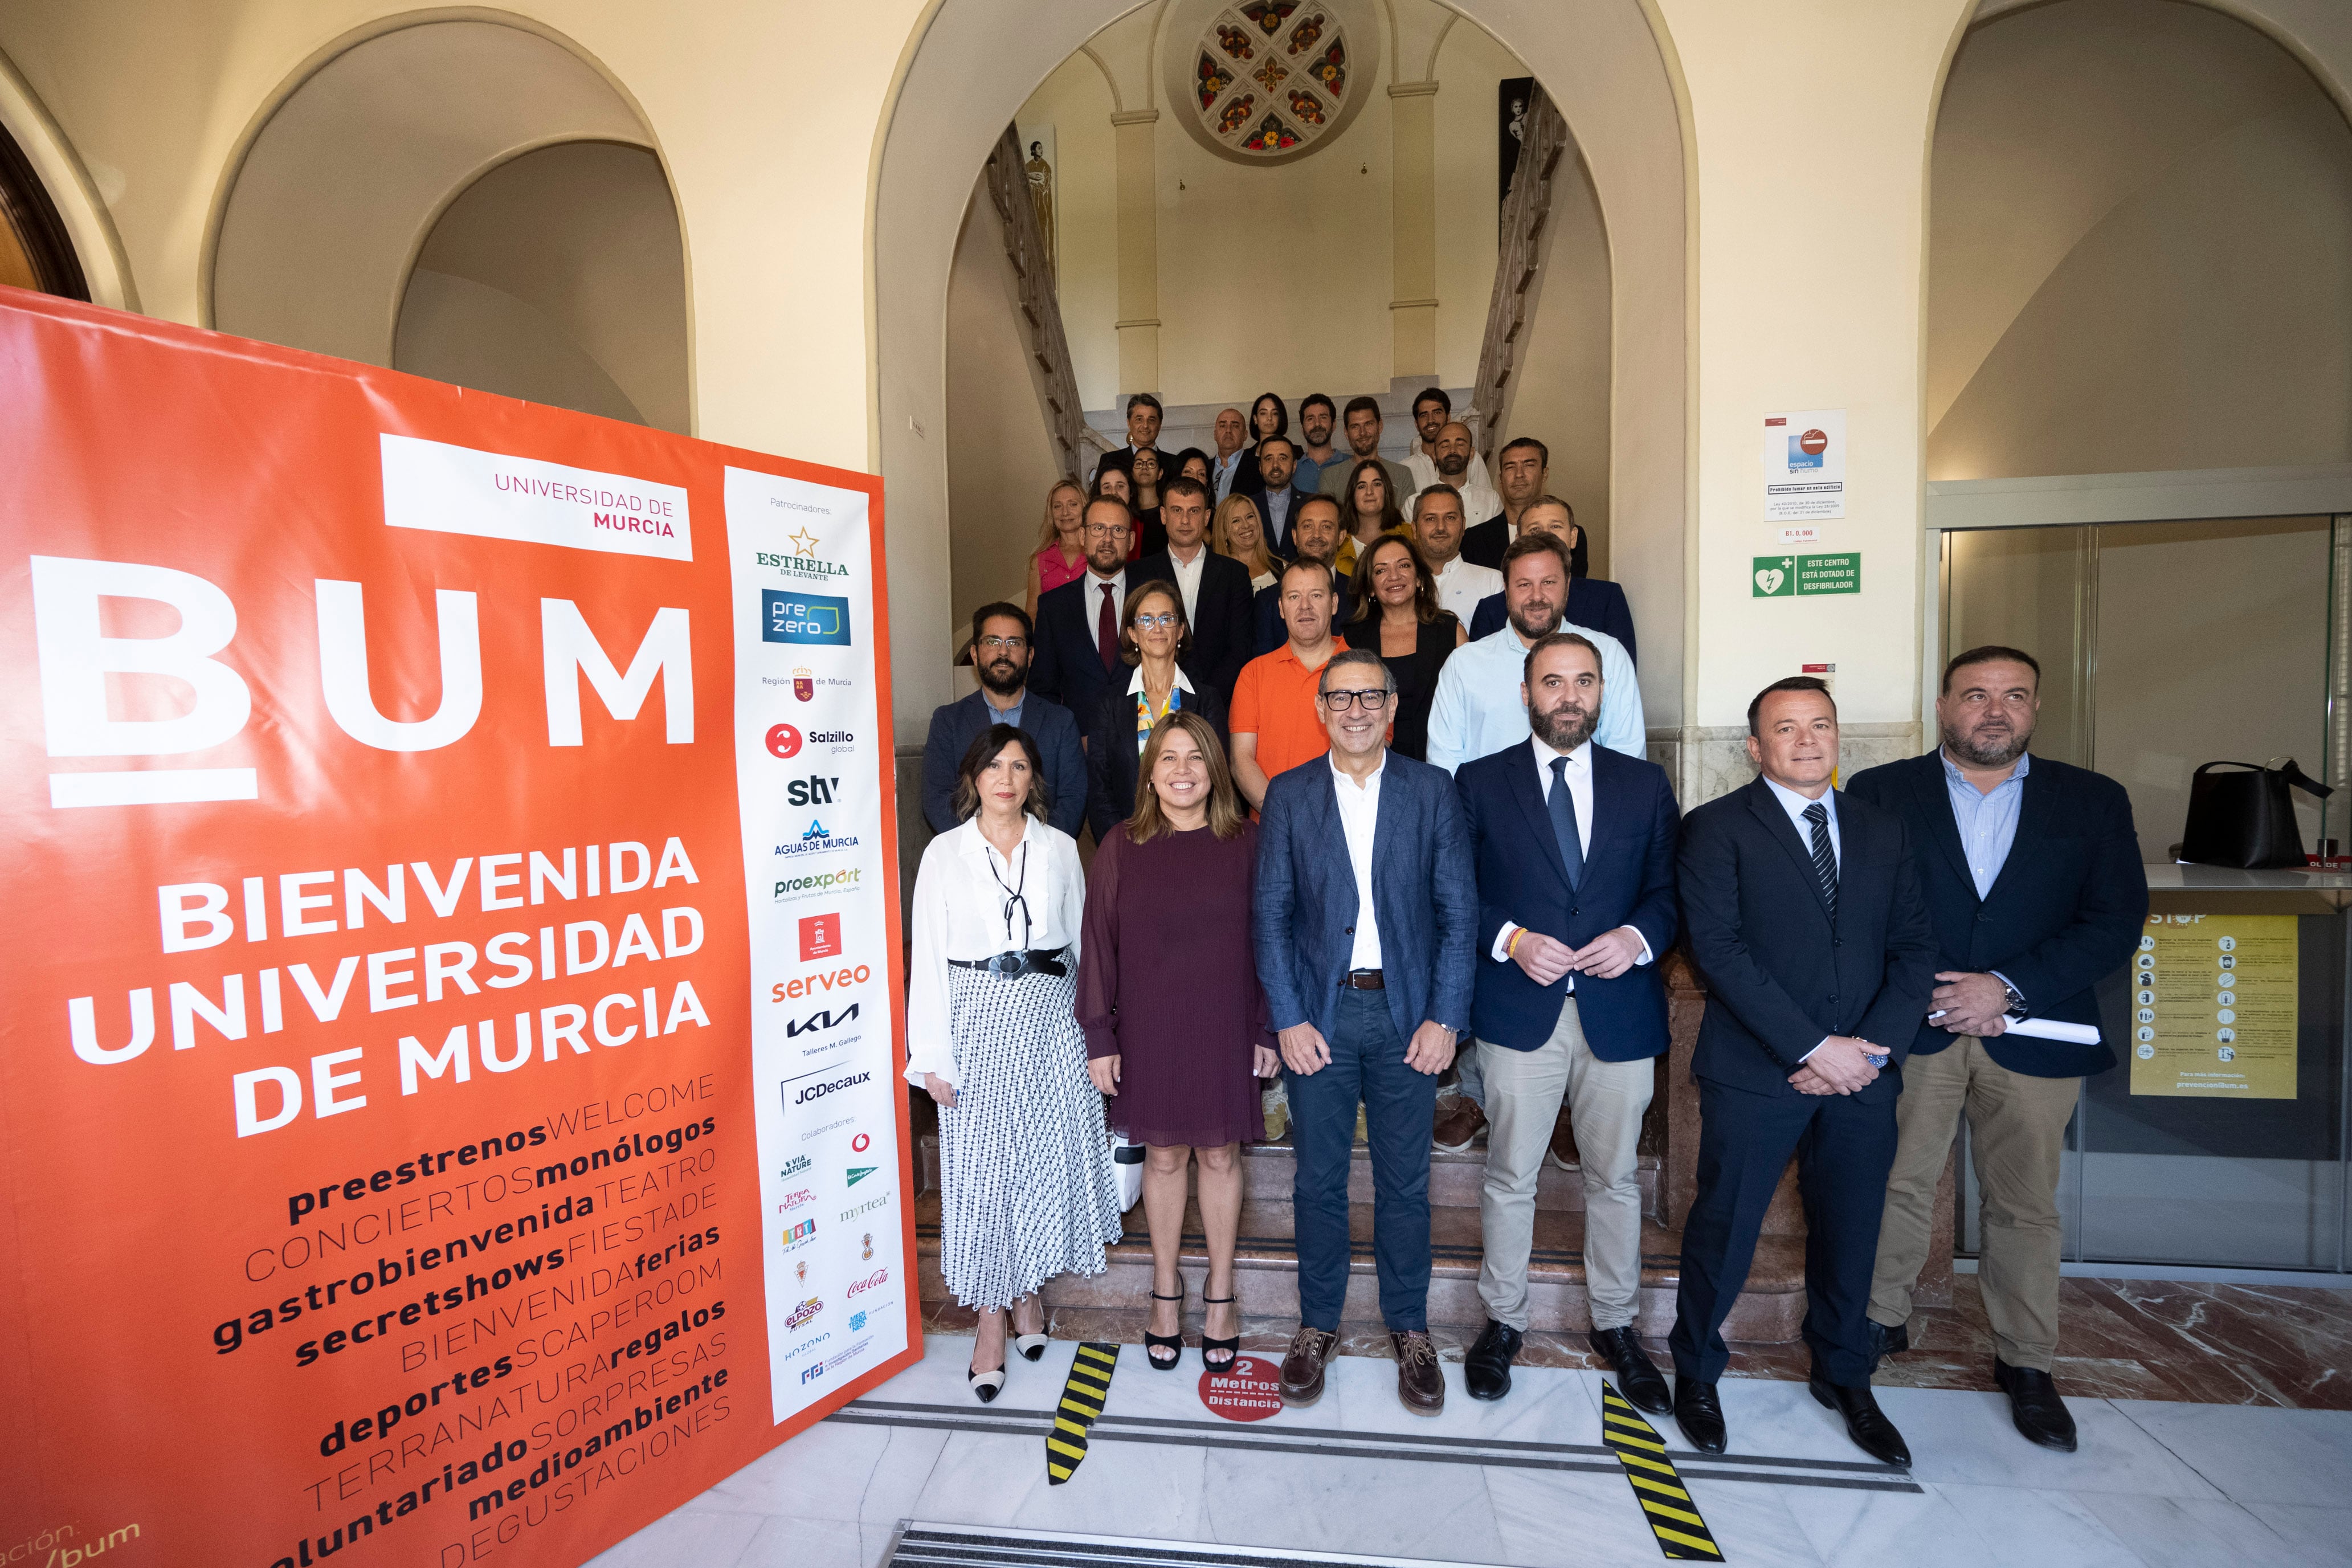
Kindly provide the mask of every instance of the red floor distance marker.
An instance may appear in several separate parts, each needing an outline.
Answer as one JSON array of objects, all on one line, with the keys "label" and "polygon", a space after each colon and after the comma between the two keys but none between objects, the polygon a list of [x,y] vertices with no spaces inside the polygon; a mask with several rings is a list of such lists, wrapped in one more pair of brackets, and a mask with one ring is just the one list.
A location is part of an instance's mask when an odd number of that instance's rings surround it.
[{"label": "red floor distance marker", "polygon": [[1205,1370],[1199,1383],[1201,1402],[1212,1412],[1230,1420],[1245,1423],[1267,1418],[1284,1408],[1279,1391],[1277,1363],[1259,1357],[1240,1356],[1225,1367]]}]

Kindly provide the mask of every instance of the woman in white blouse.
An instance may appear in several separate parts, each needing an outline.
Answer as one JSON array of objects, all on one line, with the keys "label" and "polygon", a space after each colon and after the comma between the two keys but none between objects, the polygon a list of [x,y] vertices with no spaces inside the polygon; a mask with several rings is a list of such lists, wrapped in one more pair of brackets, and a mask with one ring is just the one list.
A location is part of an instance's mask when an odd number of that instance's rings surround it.
[{"label": "woman in white blouse", "polygon": [[1088,1077],[1086,1042],[1073,1011],[1085,883],[1074,839],[1048,825],[1040,760],[1025,731],[999,723],[976,738],[961,763],[955,805],[962,824],[926,847],[912,900],[907,1079],[928,1090],[940,1107],[941,1269],[958,1301],[980,1309],[978,1340],[967,1379],[981,1402],[991,1402],[1004,1384],[1008,1310],[1024,1358],[1036,1361],[1047,1342],[1039,1288],[1062,1272],[1100,1273],[1122,1226],[1101,1098]]}]

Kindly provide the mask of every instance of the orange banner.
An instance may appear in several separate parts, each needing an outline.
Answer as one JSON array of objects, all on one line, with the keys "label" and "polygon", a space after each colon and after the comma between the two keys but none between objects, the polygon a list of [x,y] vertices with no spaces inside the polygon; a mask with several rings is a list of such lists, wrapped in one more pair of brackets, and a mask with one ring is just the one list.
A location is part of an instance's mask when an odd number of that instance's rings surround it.
[{"label": "orange banner", "polygon": [[880,481],[22,292],[0,289],[0,618],[15,678],[4,686],[7,1001],[0,1021],[0,1563],[307,1564],[575,1564],[682,1502],[920,1353],[906,1119]]}]

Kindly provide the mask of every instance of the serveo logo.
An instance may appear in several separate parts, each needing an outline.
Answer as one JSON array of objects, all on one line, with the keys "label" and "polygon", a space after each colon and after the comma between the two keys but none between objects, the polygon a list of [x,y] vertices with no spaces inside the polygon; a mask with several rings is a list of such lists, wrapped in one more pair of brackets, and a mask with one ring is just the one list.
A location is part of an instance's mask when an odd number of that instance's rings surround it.
[{"label": "serveo logo", "polygon": [[771,754],[780,759],[791,759],[802,750],[803,739],[800,731],[793,725],[780,723],[773,726],[767,731],[765,739],[767,747]]}]

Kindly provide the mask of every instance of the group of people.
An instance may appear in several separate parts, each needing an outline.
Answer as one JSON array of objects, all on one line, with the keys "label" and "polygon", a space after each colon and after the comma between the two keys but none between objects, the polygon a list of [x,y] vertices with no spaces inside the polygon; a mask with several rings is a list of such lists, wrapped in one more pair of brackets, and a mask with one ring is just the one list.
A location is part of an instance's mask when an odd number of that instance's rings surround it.
[{"label": "group of people", "polygon": [[[1811,1390],[1874,1458],[1907,1466],[1909,1450],[1870,1392],[1881,1357],[1903,1352],[1937,1180],[1961,1115],[1969,1119],[1984,1206],[1980,1279],[2015,1424],[2032,1440],[2071,1449],[2076,1431],[2055,1389],[2059,1150],[2079,1079],[2114,1065],[2112,1052],[2008,1030],[2025,1017],[2095,1025],[2094,985],[2137,945],[2147,904],[2127,798],[2112,780],[2030,754],[2040,668],[2020,649],[1972,648],[1945,669],[1935,752],[1859,773],[1841,790],[1834,697],[1810,676],[1771,682],[1748,710],[1754,783],[1682,816],[1664,772],[1645,759],[1631,640],[1577,617],[1623,597],[1578,594],[1573,516],[1542,493],[1542,449],[1506,446],[1503,513],[1463,528],[1466,470],[1449,420],[1423,427],[1444,460],[1414,497],[1413,523],[1359,532],[1352,584],[1318,523],[1340,510],[1328,493],[1263,492],[1251,557],[1201,545],[1213,484],[1221,543],[1244,474],[1277,488],[1295,474],[1276,399],[1252,453],[1221,451],[1210,472],[1081,500],[1082,572],[1023,607],[985,605],[972,625],[980,691],[934,717],[924,791],[934,828],[914,890],[908,1076],[940,1105],[943,1273],[957,1300],[982,1310],[971,1386],[985,1400],[1003,1384],[1007,1343],[1034,1359],[1045,1344],[1040,1288],[1061,1272],[1097,1273],[1122,1226],[1106,1129],[1147,1146],[1143,1204],[1155,1261],[1146,1353],[1156,1369],[1178,1364],[1185,1286],[1176,1266],[1192,1163],[1210,1258],[1201,1350],[1213,1368],[1237,1353],[1238,1143],[1259,1135],[1257,1080],[1279,1073],[1288,1090],[1300,1318],[1279,1373],[1286,1401],[1312,1403],[1336,1345],[1350,1269],[1349,1171],[1360,1121],[1371,1164],[1378,1293],[1408,1409],[1440,1410],[1446,1388],[1427,1322],[1432,1143],[1486,1132],[1479,1289],[1489,1320],[1464,1362],[1472,1397],[1503,1398],[1524,1341],[1538,1174],[1566,1147],[1583,1184],[1590,1342],[1635,1405],[1674,1417],[1696,1448],[1725,1450],[1723,1326],[1745,1283],[1772,1194],[1793,1155],[1805,1201]],[[1670,1387],[1635,1336],[1643,1216],[1635,1152],[1668,1028],[1659,961],[1679,940],[1710,992],[1693,1061],[1702,1108],[1696,1196],[1684,1220]],[[1483,635],[1444,606],[1433,555],[1461,573],[1464,538],[1493,524],[1496,627]],[[1377,435],[1349,405],[1348,493],[1378,487]],[[1258,577],[1280,641],[1251,655],[1238,590]],[[1139,500],[1156,505],[1160,550],[1132,557]],[[1150,473],[1150,406],[1127,465]],[[1301,423],[1328,440],[1325,399]],[[1098,845],[1082,870],[1075,833]]]}]

